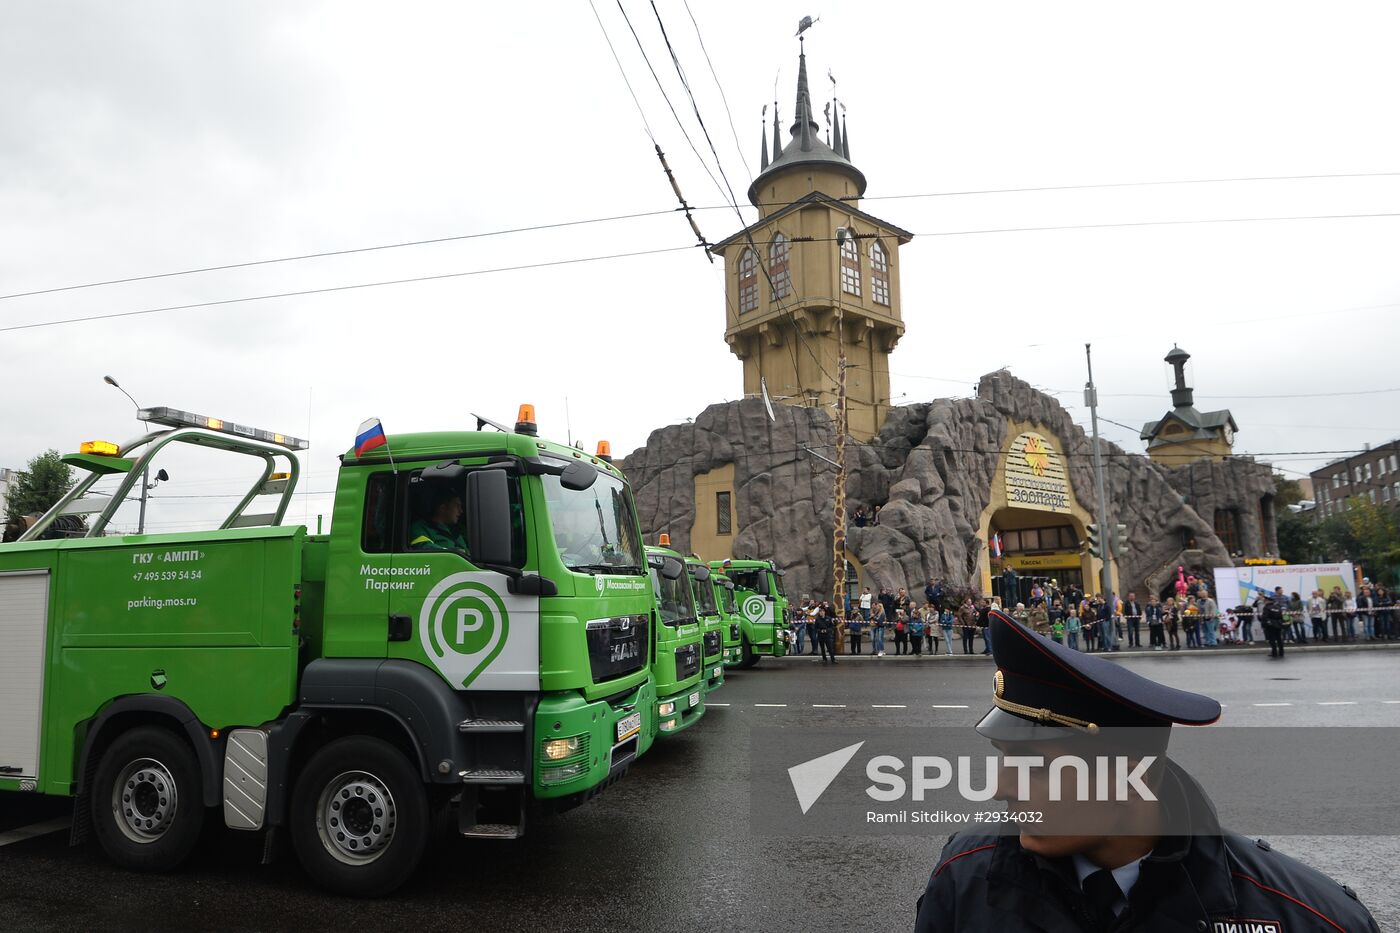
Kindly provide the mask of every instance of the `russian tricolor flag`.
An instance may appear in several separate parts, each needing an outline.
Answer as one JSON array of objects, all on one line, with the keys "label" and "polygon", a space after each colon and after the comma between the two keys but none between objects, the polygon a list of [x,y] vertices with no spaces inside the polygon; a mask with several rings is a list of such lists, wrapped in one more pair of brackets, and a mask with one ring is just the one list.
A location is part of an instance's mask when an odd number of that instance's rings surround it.
[{"label": "russian tricolor flag", "polygon": [[361,424],[358,430],[355,445],[355,457],[360,457],[370,451],[387,444],[386,435],[378,418],[370,418]]},{"label": "russian tricolor flag", "polygon": [[999,558],[1003,555],[1002,541],[999,533],[993,535],[990,540],[990,550],[992,558]]}]

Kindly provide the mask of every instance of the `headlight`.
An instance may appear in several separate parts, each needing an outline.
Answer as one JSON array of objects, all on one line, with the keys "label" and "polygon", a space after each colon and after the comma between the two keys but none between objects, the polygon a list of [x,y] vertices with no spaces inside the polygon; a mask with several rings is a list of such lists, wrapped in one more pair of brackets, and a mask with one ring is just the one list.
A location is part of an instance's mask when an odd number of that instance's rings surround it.
[{"label": "headlight", "polygon": [[559,783],[572,780],[584,774],[587,768],[587,762],[582,762],[555,768],[543,769],[541,773],[541,782],[547,784]]},{"label": "headlight", "polygon": [[581,751],[582,743],[579,736],[574,737],[546,740],[542,746],[542,753],[545,760],[557,761],[567,758]]},{"label": "headlight", "polygon": [[675,703],[671,701],[659,703],[658,710],[658,716],[668,716],[674,714],[676,708]]}]

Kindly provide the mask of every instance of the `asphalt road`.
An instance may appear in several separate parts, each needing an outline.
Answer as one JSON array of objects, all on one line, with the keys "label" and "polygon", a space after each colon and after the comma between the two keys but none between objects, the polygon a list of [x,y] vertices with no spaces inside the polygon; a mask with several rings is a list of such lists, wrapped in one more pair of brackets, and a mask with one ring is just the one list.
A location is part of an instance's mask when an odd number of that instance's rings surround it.
[{"label": "asphalt road", "polygon": [[[272,866],[261,866],[261,836],[226,832],[213,817],[192,863],[172,876],[140,876],[113,869],[95,847],[69,848],[63,831],[12,842],[14,831],[65,816],[62,802],[0,794],[0,926],[20,930],[176,930],[437,929],[626,931],[631,930],[908,930],[919,893],[945,837],[774,838],[754,834],[749,823],[749,730],[757,725],[802,728],[973,724],[988,707],[991,663],[978,659],[849,660],[828,668],[805,658],[763,662],[753,670],[732,675],[700,724],[656,746],[618,786],[581,808],[532,826],[526,839],[503,843],[460,839],[444,827],[416,877],[395,896],[375,902],[328,897],[311,886],[288,851]],[[1400,651],[1301,652],[1275,663],[1254,653],[1147,655],[1120,662],[1154,679],[1214,695],[1227,705],[1222,722],[1235,725],[1400,725]],[[1353,886],[1386,930],[1400,930],[1400,837],[1273,837],[1273,844]],[[1287,805],[1323,806],[1328,794],[1370,795],[1378,808],[1395,806],[1390,788],[1348,787],[1342,762],[1338,782],[1315,799]]]}]

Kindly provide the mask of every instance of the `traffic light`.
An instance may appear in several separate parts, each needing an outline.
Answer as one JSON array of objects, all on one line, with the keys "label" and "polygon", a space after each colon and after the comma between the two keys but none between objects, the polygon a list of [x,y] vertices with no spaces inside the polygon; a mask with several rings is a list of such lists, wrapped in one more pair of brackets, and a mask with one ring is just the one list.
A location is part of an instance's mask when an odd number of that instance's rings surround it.
[{"label": "traffic light", "polygon": [[1114,557],[1120,557],[1124,553],[1126,541],[1127,529],[1126,524],[1116,524],[1114,528],[1113,538],[1111,544],[1111,552]]},{"label": "traffic light", "polygon": [[1100,533],[1100,527],[1096,524],[1087,524],[1086,530],[1088,545],[1088,550],[1091,555],[1095,557],[1103,557],[1103,542]]}]

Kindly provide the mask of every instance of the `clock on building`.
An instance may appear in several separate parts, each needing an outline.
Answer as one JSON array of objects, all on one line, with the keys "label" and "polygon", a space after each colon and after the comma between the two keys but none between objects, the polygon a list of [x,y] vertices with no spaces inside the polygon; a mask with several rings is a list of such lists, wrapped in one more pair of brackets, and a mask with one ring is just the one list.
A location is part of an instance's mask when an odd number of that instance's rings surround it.
[{"label": "clock on building", "polygon": [[1223,429],[1223,439],[1227,445],[1232,445],[1235,436],[1233,427],[1227,423]]}]

